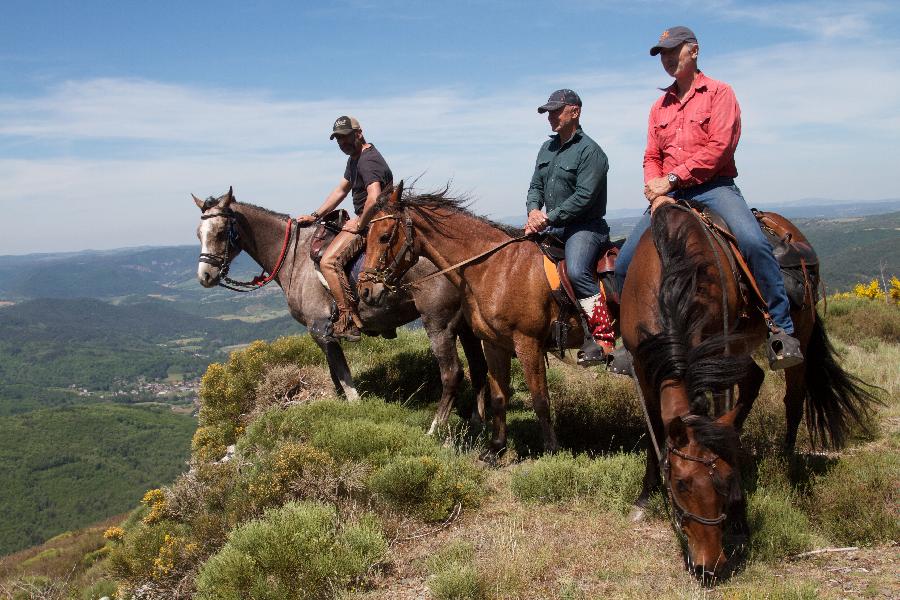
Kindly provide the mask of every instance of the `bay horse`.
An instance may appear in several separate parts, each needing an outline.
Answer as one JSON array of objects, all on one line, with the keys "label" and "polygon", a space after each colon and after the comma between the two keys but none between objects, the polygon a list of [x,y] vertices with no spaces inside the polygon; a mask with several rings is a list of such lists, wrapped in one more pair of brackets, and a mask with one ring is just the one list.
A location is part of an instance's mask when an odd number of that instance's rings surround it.
[{"label": "bay horse", "polygon": [[[726,519],[746,531],[738,459],[739,433],[764,380],[764,372],[749,354],[766,339],[768,331],[761,312],[746,304],[728,257],[729,248],[719,238],[712,236],[698,213],[683,204],[669,204],[656,209],[651,218],[651,226],[638,243],[621,295],[620,322],[624,345],[634,356],[633,370],[648,420],[653,447],[648,448],[645,475],[633,518],[640,518],[651,492],[661,483],[659,467],[676,522],[676,530],[684,536],[686,564],[705,582],[722,574],[726,563],[722,542]],[[842,445],[853,422],[863,423],[876,399],[864,383],[841,367],[815,308],[814,287],[807,286],[804,307],[792,310],[792,320],[806,361],[785,370],[786,452],[793,453],[797,432],[804,410],[811,440],[836,446]],[[734,407],[717,418],[709,416],[709,399],[730,390],[737,385],[738,401]],[[764,213],[775,227],[789,232],[794,242],[809,242],[791,222],[775,213]]]},{"label": "bay horse", "polygon": [[[314,227],[299,228],[289,216],[256,206],[236,201],[231,188],[225,195],[203,201],[192,195],[202,214],[197,234],[201,242],[201,256],[198,266],[198,279],[204,287],[210,288],[221,284],[232,260],[242,251],[246,251],[283,290],[291,317],[307,327],[312,338],[326,356],[330,374],[337,393],[352,401],[359,397],[340,343],[332,334],[332,298],[320,280],[309,254]],[[442,395],[429,434],[446,424],[463,376],[463,370],[457,353],[456,340],[458,336],[468,361],[471,380],[481,419],[487,387],[487,366],[480,342],[473,334],[461,313],[461,296],[445,277],[437,277],[410,293],[399,294],[390,304],[380,308],[360,305],[360,314],[368,334],[391,333],[397,327],[421,318],[439,367],[442,385]],[[410,277],[419,278],[436,271],[434,265],[422,260],[410,273]]]},{"label": "bay horse", "polygon": [[[542,253],[538,246],[513,230],[472,214],[465,208],[464,199],[449,197],[446,188],[440,193],[420,195],[403,194],[401,182],[391,195],[381,198],[376,215],[371,222],[367,240],[368,252],[359,288],[362,301],[378,306],[390,297],[389,291],[399,279],[411,270],[419,256],[427,258],[443,271],[462,296],[464,313],[474,332],[482,341],[487,362],[491,397],[493,433],[490,444],[492,456],[504,452],[507,442],[506,409],[510,393],[510,367],[513,354],[519,358],[540,426],[545,450],[552,452],[558,450],[558,441],[551,422],[545,360],[545,351],[552,323],[559,313],[544,271]],[[581,345],[581,325],[571,318],[568,346],[575,348]]]}]

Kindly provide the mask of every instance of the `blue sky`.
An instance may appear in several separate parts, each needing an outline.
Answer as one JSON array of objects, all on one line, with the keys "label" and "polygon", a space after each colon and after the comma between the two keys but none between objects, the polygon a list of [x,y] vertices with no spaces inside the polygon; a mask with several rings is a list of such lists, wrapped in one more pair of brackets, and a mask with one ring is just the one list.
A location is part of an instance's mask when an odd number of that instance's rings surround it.
[{"label": "blue sky", "polygon": [[216,195],[233,185],[238,198],[295,215],[315,209],[341,176],[345,159],[328,137],[333,119],[340,114],[354,114],[400,178],[421,177],[419,187],[435,187],[451,179],[455,188],[475,195],[475,211],[499,218],[524,212],[524,198],[536,153],[549,128],[535,110],[555,88],[571,87],[583,95],[585,129],[610,155],[610,210],[641,207],[641,159],[648,108],[669,79],[647,51],[663,29],[676,23],[692,26],[701,41],[700,65],[708,75],[732,83],[743,108],[743,135],[737,156],[739,184],[752,205],[816,198],[871,200],[899,196],[891,182],[900,146],[900,7],[894,2],[785,1],[748,3],[724,0],[517,2],[416,2],[360,0],[329,2],[7,2],[0,26],[0,198],[4,225],[0,254],[195,242],[197,215],[189,194]]}]

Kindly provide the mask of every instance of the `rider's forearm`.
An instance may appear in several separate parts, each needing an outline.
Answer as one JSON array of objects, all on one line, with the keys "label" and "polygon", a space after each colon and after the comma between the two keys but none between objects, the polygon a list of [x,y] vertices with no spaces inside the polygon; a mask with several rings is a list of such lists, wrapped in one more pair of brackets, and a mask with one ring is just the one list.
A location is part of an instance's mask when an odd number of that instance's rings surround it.
[{"label": "rider's forearm", "polygon": [[335,210],[346,196],[346,192],[345,192],[339,188],[330,193],[321,206],[315,211],[318,215],[323,216]]}]

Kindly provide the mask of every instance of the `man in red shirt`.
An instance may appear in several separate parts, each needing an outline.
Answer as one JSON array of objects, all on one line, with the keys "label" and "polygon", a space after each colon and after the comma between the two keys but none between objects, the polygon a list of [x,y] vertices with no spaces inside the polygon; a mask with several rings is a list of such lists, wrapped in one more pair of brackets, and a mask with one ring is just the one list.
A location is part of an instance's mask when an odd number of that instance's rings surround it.
[{"label": "man in red shirt", "polygon": [[702,73],[697,66],[699,47],[696,36],[688,27],[678,26],[665,31],[649,52],[653,57],[659,53],[663,67],[675,80],[652,106],[649,117],[647,145],[644,156],[644,194],[651,206],[630,234],[617,259],[616,274],[621,286],[639,239],[650,223],[650,215],[660,205],[679,199],[692,199],[704,204],[723,218],[733,233],[766,301],[775,326],[769,336],[771,369],[782,369],[799,364],[803,359],[798,340],[793,335],[794,328],[780,270],[769,244],[734,181],[737,174],[734,157],[741,131],[740,108],[731,87]]}]

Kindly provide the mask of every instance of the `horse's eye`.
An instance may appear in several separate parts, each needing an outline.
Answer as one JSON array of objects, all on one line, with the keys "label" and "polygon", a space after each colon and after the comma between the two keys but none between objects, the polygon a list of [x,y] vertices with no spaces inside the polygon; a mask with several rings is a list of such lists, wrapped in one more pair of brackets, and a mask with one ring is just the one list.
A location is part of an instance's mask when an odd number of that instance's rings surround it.
[{"label": "horse's eye", "polygon": [[379,242],[382,243],[388,243],[390,239],[390,234],[386,233],[383,233],[379,238]]},{"label": "horse's eye", "polygon": [[687,479],[676,479],[676,486],[677,490],[681,493],[689,493],[691,488],[691,481]]}]

